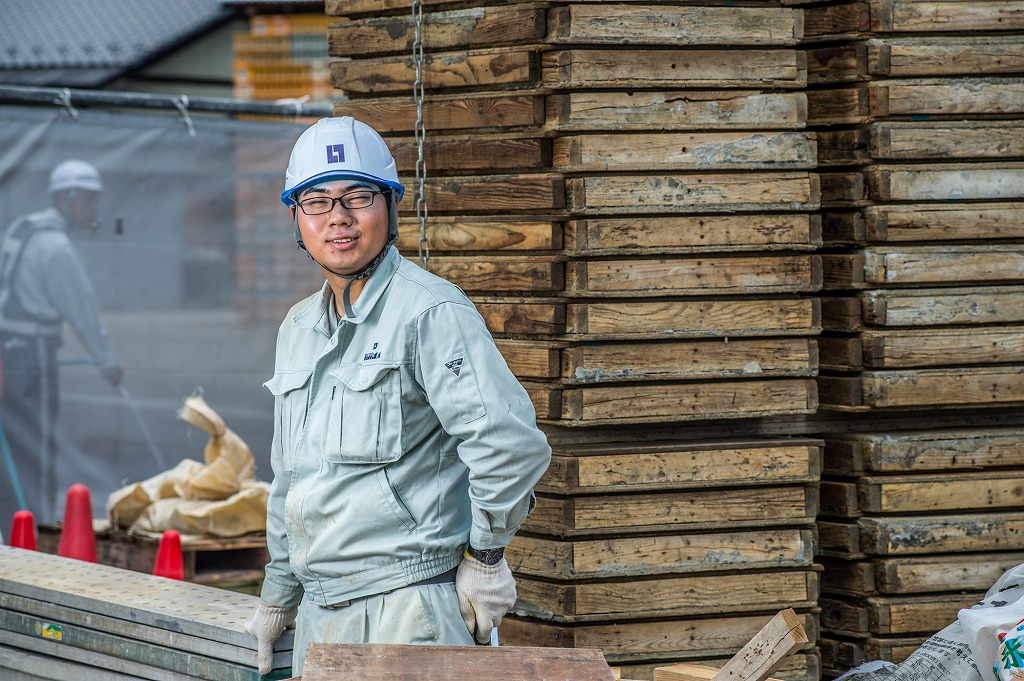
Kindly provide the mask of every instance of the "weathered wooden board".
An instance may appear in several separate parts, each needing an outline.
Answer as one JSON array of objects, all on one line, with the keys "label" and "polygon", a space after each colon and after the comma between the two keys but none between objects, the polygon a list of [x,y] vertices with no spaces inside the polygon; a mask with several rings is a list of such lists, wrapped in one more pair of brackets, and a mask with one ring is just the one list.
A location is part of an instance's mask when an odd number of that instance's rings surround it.
[{"label": "weathered wooden board", "polygon": [[631,338],[640,337],[667,337],[688,338],[720,336],[808,335],[820,330],[820,311],[817,299],[799,298],[761,300],[740,299],[730,300],[670,301],[645,302],[641,301],[570,304],[566,306],[566,334],[585,334],[591,336]]},{"label": "weathered wooden board", "polygon": [[881,201],[951,201],[974,200],[1001,200],[1018,199],[1024,197],[1024,164],[1006,162],[1002,163],[989,163],[963,164],[955,166],[941,165],[917,166],[875,166],[865,173],[872,198]]},{"label": "weathered wooden board", "polygon": [[863,365],[873,368],[904,368],[938,366],[954,363],[958,366],[980,364],[1003,363],[1024,363],[1024,326],[999,326],[995,327],[972,327],[968,329],[936,329],[925,331],[863,331]]},{"label": "weathered wooden board", "polygon": [[443,177],[429,179],[425,186],[425,194],[429,206],[442,207],[447,211],[456,212],[488,211],[492,212],[513,211],[547,211],[563,208],[565,196],[561,175],[546,173],[528,173],[514,175]]},{"label": "weathered wooden board", "polygon": [[847,597],[864,597],[878,595],[875,562],[866,560],[841,560],[819,557],[818,561],[822,566],[821,589],[822,594],[835,595]]},{"label": "weathered wooden board", "polygon": [[934,76],[990,74],[1016,74],[1024,70],[1024,40],[1019,36],[966,35],[962,36],[943,35],[925,38],[890,38],[869,40],[866,44],[866,64],[867,74],[878,76],[897,77],[927,77]]},{"label": "weathered wooden board", "polygon": [[846,371],[861,370],[864,364],[863,353],[863,342],[861,336],[836,336],[826,335],[818,338],[819,358],[819,369]]},{"label": "weathered wooden board", "polygon": [[[542,8],[528,5],[470,7],[456,10],[431,12],[425,16],[421,28],[421,38],[426,52],[450,51],[457,48],[478,47],[491,47],[504,44],[525,44],[542,42],[546,34],[546,13]],[[335,23],[327,30],[329,55],[339,57],[361,57],[395,53],[410,54],[415,38],[415,26],[410,13],[401,15],[381,17],[375,16]]]},{"label": "weathered wooden board", "polygon": [[813,379],[775,379],[769,380],[721,381],[710,383],[660,383],[632,386],[608,386],[562,390],[561,398],[561,418],[571,421],[639,423],[669,420],[678,421],[729,418],[748,418],[790,414],[814,413],[818,404],[816,385]]},{"label": "weathered wooden board", "polygon": [[[1024,128],[1019,121],[971,121],[962,123],[901,123],[889,122],[873,124],[871,128],[871,158],[883,160],[908,160],[925,159],[948,160],[975,158],[979,159],[990,158],[1004,159],[1024,157]],[[1024,40],[1019,48],[1024,61]]]},{"label": "weathered wooden board", "polygon": [[868,193],[863,172],[857,171],[850,172],[822,172],[818,174],[820,185],[822,207],[829,208],[846,208],[866,205],[868,198]]},{"label": "weathered wooden board", "polygon": [[550,9],[548,16],[549,42],[560,44],[601,45],[701,45],[748,46],[795,45],[803,35],[802,12],[789,8],[753,7],[681,7],[665,6],[579,3]]},{"label": "weathered wooden board", "polygon": [[[518,94],[470,95],[453,96],[433,95],[424,101],[423,114],[426,129],[434,131],[441,130],[503,128],[541,125],[544,121],[545,98],[541,95],[522,93]],[[352,116],[360,120],[373,121],[375,129],[382,134],[390,132],[410,132],[415,129],[417,118],[417,107],[412,97],[389,97],[378,99],[355,99],[336,103],[333,109],[333,116]]]},{"label": "weathered wooden board", "polygon": [[881,639],[871,638],[859,640],[850,640],[834,639],[826,632],[824,636],[818,640],[818,646],[821,651],[823,671],[832,676],[837,676],[853,667],[868,661],[880,660],[889,661],[897,664],[903,661],[919,647],[930,636],[924,635],[919,636]]},{"label": "weathered wooden board", "polygon": [[947,31],[959,33],[973,31],[1007,31],[1024,29],[1024,3],[1019,0],[984,0],[871,0],[871,30],[877,32],[928,32]]},{"label": "weathered wooden board", "polygon": [[759,528],[747,532],[660,535],[645,537],[628,537],[567,541],[518,535],[506,549],[505,555],[511,568],[518,574],[561,580],[616,578],[743,569],[754,569],[808,566],[812,564],[815,541],[813,528]]},{"label": "weathered wooden board", "polygon": [[565,179],[567,207],[574,212],[599,211],[603,213],[729,212],[767,210],[815,210],[819,204],[820,191],[817,174],[801,172],[779,172],[768,174],[681,174],[649,176],[597,176]]},{"label": "weathered wooden board", "polygon": [[864,80],[867,72],[867,47],[862,43],[849,43],[809,49],[807,53],[808,83],[812,85],[823,84],[835,84]]},{"label": "weathered wooden board", "polygon": [[[799,618],[791,607],[781,611],[731,659],[718,672],[712,669],[710,679],[731,680],[748,679],[752,681],[765,679],[782,664],[786,656],[800,648],[807,647],[808,637]],[[673,677],[667,674],[664,681],[672,681]],[[670,668],[662,671],[670,673],[677,670]]]},{"label": "weathered wooden board", "polygon": [[629,130],[668,131],[672,130],[755,129],[800,129],[806,126],[807,98],[802,92],[766,92],[737,90],[719,91],[685,91],[660,92],[635,91],[626,93],[582,91],[549,95],[547,106],[548,124],[559,131],[590,130],[624,131]]},{"label": "weathered wooden board", "polygon": [[719,132],[708,133],[618,134],[574,135],[556,138],[553,142],[553,168],[565,171],[647,170],[783,169],[814,168],[817,162],[813,134],[798,132]]},{"label": "weathered wooden board", "polygon": [[814,519],[817,509],[816,485],[788,485],[784,486],[764,486],[748,489],[713,489],[682,492],[638,493],[625,496],[606,496],[564,497],[539,495],[536,509],[523,525],[524,531],[545,536],[619,535],[647,531],[672,531],[803,525]]},{"label": "weathered wooden board", "polygon": [[[521,577],[517,580],[518,600],[513,612],[520,615],[564,622],[606,620],[610,618],[635,619],[663,616],[705,615],[711,612],[733,613],[775,611],[786,607],[805,608],[814,603],[818,592],[818,573],[814,570],[789,568],[781,572],[743,571],[732,573],[671,577],[648,580],[569,584],[558,584]],[[708,604],[722,604],[717,607]]]},{"label": "weathered wooden board", "polygon": [[[468,291],[513,292],[559,292],[564,288],[563,265],[549,257],[525,256],[490,256],[483,258],[476,256],[432,256],[429,260],[429,270]],[[416,260],[416,255],[410,254],[411,259]]]},{"label": "weathered wooden board", "polygon": [[789,215],[757,214],[753,215],[729,215],[609,218],[572,220],[566,223],[564,233],[564,249],[574,255],[595,255],[716,251],[730,251],[815,250],[822,244],[821,221],[817,216],[806,214]]},{"label": "weathered wooden board", "polygon": [[817,133],[818,158],[820,167],[863,165],[871,161],[871,151],[868,130],[860,129],[843,129],[839,130],[829,130]]},{"label": "weathered wooden board", "polygon": [[793,293],[820,290],[822,283],[821,261],[817,255],[718,257],[579,261],[566,263],[566,292],[592,296],[631,295],[641,297],[672,295],[751,294]]},{"label": "weathered wooden board", "polygon": [[[787,657],[776,671],[772,673],[771,679],[777,679],[781,681],[817,681],[822,678],[822,671],[819,653],[816,648],[808,651],[794,653]],[[700,657],[693,657],[686,659],[677,656],[668,660],[633,664],[625,663],[616,665],[620,671],[622,679],[653,679],[658,669],[666,665],[693,662],[719,669],[731,658],[719,657],[710,658]]]},{"label": "weathered wooden board", "polygon": [[862,515],[861,511],[858,507],[857,496],[857,487],[855,483],[850,481],[822,480],[819,486],[819,515],[835,518],[856,518]]},{"label": "weathered wooden board", "polygon": [[838,125],[855,124],[867,122],[873,114],[868,85],[854,85],[850,86],[815,89],[807,91],[807,125]]},{"label": "weathered wooden board", "polygon": [[902,597],[877,597],[849,600],[827,597],[820,598],[822,628],[832,634],[856,637],[922,634],[935,633],[956,620],[958,611],[975,603],[985,595],[984,591],[961,594],[948,594]]},{"label": "weathered wooden board", "polygon": [[[558,249],[562,241],[562,231],[560,223],[536,217],[511,218],[492,216],[479,217],[430,215],[427,222],[426,235],[431,253],[450,251],[545,251]],[[410,218],[400,226],[397,246],[411,258],[418,250],[420,236],[418,223]]]},{"label": "weathered wooden board", "polygon": [[830,556],[848,560],[865,557],[861,545],[860,527],[854,522],[843,522],[827,520],[819,518],[817,525],[819,546],[818,553],[823,556]]},{"label": "weathered wooden board", "polygon": [[511,299],[499,299],[479,297],[474,300],[478,311],[484,319],[488,329],[495,334],[503,334],[536,336],[560,335],[565,333],[565,306],[561,301],[553,300]]},{"label": "weathered wooden board", "polygon": [[1024,468],[1024,448],[1019,447],[1024,438],[1024,431],[1014,428],[997,428],[972,430],[941,430],[920,432],[866,433],[837,436],[830,435],[825,442],[824,472],[852,476],[867,473],[901,473],[925,471],[957,471],[987,468]]},{"label": "weathered wooden board", "polygon": [[1024,552],[994,552],[981,554],[968,554],[906,558],[888,558],[876,559],[872,562],[877,592],[881,594],[903,595],[920,593],[984,591],[991,587],[1005,571],[1024,562]]},{"label": "weathered wooden board", "polygon": [[857,500],[861,511],[871,513],[891,513],[900,514],[941,512],[958,510],[1013,509],[1021,506],[1021,498],[1024,493],[1024,474],[1012,471],[984,472],[972,473],[958,471],[954,474],[866,477],[857,479]]},{"label": "weathered wooden board", "polygon": [[906,115],[957,115],[1018,114],[1024,112],[1024,78],[967,78],[952,80],[893,80],[868,84],[870,107],[870,115],[879,117]]},{"label": "weathered wooden board", "polygon": [[631,442],[590,445],[554,446],[551,465],[536,486],[537,491],[566,495],[713,488],[727,486],[777,485],[815,482],[820,476],[821,449],[817,441],[782,441],[769,439],[756,441],[639,444]]},{"label": "weathered wooden board", "polygon": [[[425,164],[431,174],[440,172],[481,171],[491,173],[518,169],[545,170],[551,167],[550,139],[535,137],[505,137],[489,136],[482,138],[469,135],[452,136],[438,135],[428,135],[423,146]],[[415,139],[402,137],[385,139],[401,173],[414,173],[419,151]]]},{"label": "weathered wooden board", "polygon": [[1003,239],[1024,237],[1024,207],[1018,203],[988,203],[968,205],[940,205],[930,204],[871,206],[864,210],[865,237],[873,241],[945,241]]},{"label": "weathered wooden board", "polygon": [[[427,90],[449,90],[455,88],[503,88],[535,86],[539,84],[541,59],[536,49],[523,49],[505,48],[496,50],[435,53],[425,52],[421,70],[423,87]],[[331,61],[331,84],[350,95],[395,94],[412,92],[417,74],[410,54],[401,56],[366,58],[348,61],[341,60]]]},{"label": "weathered wooden board", "polygon": [[1024,401],[1024,366],[1008,365],[997,367],[931,369],[865,372],[857,377],[822,376],[818,378],[821,404],[826,405],[880,408],[969,405],[1013,404]]},{"label": "weathered wooden board", "polygon": [[[730,616],[679,620],[631,621],[625,622],[581,624],[572,627],[512,616],[503,619],[500,628],[500,637],[503,644],[516,646],[525,645],[552,647],[592,647],[601,649],[610,663],[656,659],[662,660],[688,656],[732,656],[771,619],[771,615],[749,615],[735,614]],[[803,613],[798,615],[809,637],[817,638],[818,625],[816,615]],[[638,679],[644,676],[623,674],[623,678]]]},{"label": "weathered wooden board", "polygon": [[561,377],[561,359],[560,355],[563,344],[503,339],[496,339],[495,343],[505,360],[508,366],[517,377],[524,378],[543,378],[552,379]]},{"label": "weathered wooden board", "polygon": [[849,254],[828,254],[821,256],[826,284],[833,288],[848,288],[885,285],[935,284],[946,283],[951,284],[1013,282],[1024,278],[1024,245],[984,245],[958,244],[939,246],[925,246],[873,247]]},{"label": "weathered wooden board", "polygon": [[829,245],[863,245],[867,240],[864,213],[868,208],[860,210],[850,211],[825,211],[822,216],[823,241]]},{"label": "weathered wooden board", "polygon": [[560,88],[598,88],[613,87],[636,88],[712,87],[762,87],[797,88],[806,85],[806,61],[803,51],[788,49],[733,50],[626,50],[573,49],[547,52],[542,55],[542,79],[545,86]]},{"label": "weathered wooden board", "polygon": [[1024,321],[1024,290],[1018,287],[1004,286],[949,289],[885,290],[866,291],[858,297],[822,298],[822,316],[827,329],[842,331],[859,331],[867,326],[884,327],[954,325],[981,325]]},{"label": "weathered wooden board", "polygon": [[870,30],[871,26],[871,8],[868,2],[852,2],[840,4],[836,3],[823,6],[808,8],[804,10],[804,38],[808,41],[813,41],[843,39],[850,39]]},{"label": "weathered wooden board", "polygon": [[814,340],[800,338],[777,339],[740,339],[729,341],[675,341],[646,343],[638,347],[635,343],[603,344],[589,344],[563,350],[561,354],[561,376],[564,382],[580,384],[631,381],[758,377],[790,377],[815,375],[817,368],[817,356]]},{"label": "weathered wooden board", "polygon": [[883,556],[890,555],[909,555],[1019,550],[1022,546],[1021,536],[1024,531],[1024,513],[1001,511],[996,513],[979,513],[914,517],[864,518],[858,520],[861,547],[866,553]]},{"label": "weathered wooden board", "polygon": [[417,681],[422,679],[463,678],[478,678],[493,675],[494,670],[500,669],[502,678],[511,681],[533,681],[539,678],[567,679],[576,677],[596,681],[614,681],[614,675],[599,650],[581,649],[474,646],[375,644],[335,644],[309,643],[302,679],[306,681],[339,681],[343,679],[358,679],[362,681]]}]

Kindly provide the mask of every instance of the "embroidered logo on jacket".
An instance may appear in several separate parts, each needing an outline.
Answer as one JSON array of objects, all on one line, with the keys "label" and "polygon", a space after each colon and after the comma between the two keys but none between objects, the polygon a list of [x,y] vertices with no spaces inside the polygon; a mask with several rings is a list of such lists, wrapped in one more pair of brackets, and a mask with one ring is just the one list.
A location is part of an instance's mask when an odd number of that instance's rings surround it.
[{"label": "embroidered logo on jacket", "polygon": [[463,358],[461,357],[444,363],[444,366],[450,371],[457,377],[459,377],[461,372],[461,368],[463,363]]},{"label": "embroidered logo on jacket", "polygon": [[370,351],[364,354],[363,361],[375,360],[380,358],[381,354],[377,349],[379,344],[376,341]]}]

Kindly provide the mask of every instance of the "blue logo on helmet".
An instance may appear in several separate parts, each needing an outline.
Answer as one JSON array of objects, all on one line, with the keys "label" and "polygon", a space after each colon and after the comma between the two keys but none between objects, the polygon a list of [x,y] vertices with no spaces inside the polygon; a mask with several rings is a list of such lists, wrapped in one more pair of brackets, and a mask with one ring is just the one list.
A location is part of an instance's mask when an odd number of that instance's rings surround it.
[{"label": "blue logo on helmet", "polygon": [[327,154],[327,163],[340,163],[345,161],[344,144],[334,144],[326,146]]}]

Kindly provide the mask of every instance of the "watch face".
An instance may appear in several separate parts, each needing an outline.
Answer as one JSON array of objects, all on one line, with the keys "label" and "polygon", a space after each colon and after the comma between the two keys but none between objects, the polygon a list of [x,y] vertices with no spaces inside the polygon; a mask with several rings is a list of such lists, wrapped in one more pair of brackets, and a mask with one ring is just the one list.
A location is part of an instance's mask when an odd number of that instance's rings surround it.
[{"label": "watch face", "polygon": [[473,557],[487,565],[495,565],[502,559],[504,550],[503,548],[481,550],[479,549],[470,548],[469,551]]}]

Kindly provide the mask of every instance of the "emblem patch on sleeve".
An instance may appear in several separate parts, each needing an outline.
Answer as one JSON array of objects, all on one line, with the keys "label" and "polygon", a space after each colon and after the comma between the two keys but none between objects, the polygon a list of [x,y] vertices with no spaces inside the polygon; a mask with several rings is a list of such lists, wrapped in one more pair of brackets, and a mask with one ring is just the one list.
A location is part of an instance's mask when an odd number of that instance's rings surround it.
[{"label": "emblem patch on sleeve", "polygon": [[444,363],[444,366],[450,371],[457,377],[459,377],[461,372],[461,368],[463,363],[464,358],[460,357]]}]

